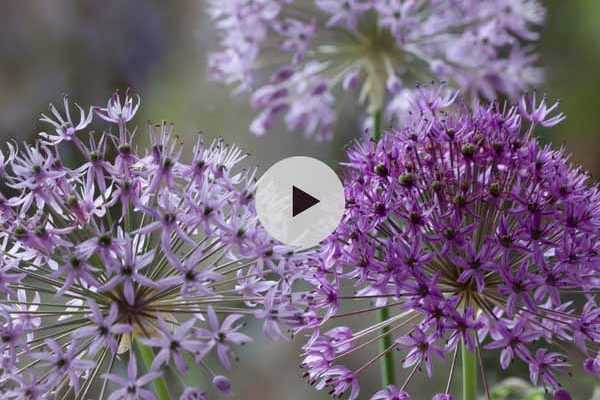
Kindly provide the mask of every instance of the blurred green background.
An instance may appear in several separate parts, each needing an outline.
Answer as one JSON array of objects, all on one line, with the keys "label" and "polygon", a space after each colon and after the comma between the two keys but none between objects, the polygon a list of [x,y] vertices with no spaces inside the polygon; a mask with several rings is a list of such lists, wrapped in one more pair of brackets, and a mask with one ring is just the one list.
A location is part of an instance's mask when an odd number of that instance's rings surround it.
[{"label": "blurred green background", "polygon": [[[263,169],[279,159],[293,155],[306,155],[321,158],[334,166],[342,159],[344,146],[361,131],[354,114],[341,115],[334,143],[321,144],[307,141],[300,134],[290,133],[281,127],[263,137],[249,135],[247,127],[253,115],[245,97],[232,97],[228,89],[206,80],[206,55],[208,50],[216,48],[216,40],[201,0],[169,2],[159,0],[105,1],[81,0],[31,1],[3,0],[0,28],[0,135],[3,142],[13,138],[19,141],[33,138],[42,127],[37,120],[51,102],[60,103],[63,92],[82,105],[102,105],[115,89],[134,88],[142,97],[142,108],[137,120],[142,129],[146,120],[167,120],[175,123],[177,132],[191,142],[192,134],[202,130],[209,137],[223,136],[227,142],[239,144],[252,154],[252,162]],[[548,17],[539,46],[540,64],[546,67],[546,84],[538,90],[560,100],[568,119],[557,128],[540,132],[544,139],[558,146],[563,145],[573,154],[572,161],[583,164],[596,178],[600,171],[600,0],[553,0],[547,1]],[[239,351],[240,361],[232,376],[237,399],[251,400],[328,398],[324,393],[318,394],[303,381],[296,356],[298,347],[285,344],[270,345],[260,338],[256,344]],[[585,400],[591,397],[594,382],[580,374],[564,378],[569,387],[574,388],[574,399]],[[414,385],[422,385],[419,399],[428,399],[433,389],[442,387],[443,375],[434,385],[421,380]],[[501,379],[509,374],[498,371],[498,360],[491,356],[486,362],[489,375],[494,379]],[[377,368],[373,368],[364,388],[364,396],[378,387]],[[199,373],[197,384],[208,387]],[[514,373],[525,374],[527,369],[517,368]]]}]

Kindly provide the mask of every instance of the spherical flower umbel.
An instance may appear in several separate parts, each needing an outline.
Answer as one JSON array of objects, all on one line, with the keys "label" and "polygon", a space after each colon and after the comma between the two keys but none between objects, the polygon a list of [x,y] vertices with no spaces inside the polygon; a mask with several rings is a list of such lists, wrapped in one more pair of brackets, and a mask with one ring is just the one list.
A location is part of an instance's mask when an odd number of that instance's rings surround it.
[{"label": "spherical flower umbel", "polygon": [[[0,203],[0,392],[5,399],[103,398],[116,399],[153,399],[152,386],[167,370],[185,377],[191,360],[213,381],[217,391],[228,394],[234,390],[228,379],[206,361],[206,357],[216,358],[226,371],[232,368],[236,347],[252,340],[241,332],[244,317],[265,318],[265,335],[281,337],[280,322],[291,324],[299,317],[281,298],[286,289],[278,280],[299,255],[272,241],[258,225],[253,203],[254,172],[238,167],[246,156],[240,149],[217,140],[206,144],[199,135],[190,162],[183,162],[172,124],[149,125],[150,148],[137,150],[129,124],[140,104],[127,93],[122,101],[116,93],[105,108],[91,108],[107,125],[103,134],[82,132],[93,120],[80,106],[81,123],[73,124],[65,99],[65,117],[51,106],[55,121],[46,115],[41,119],[55,129],[33,145],[9,144],[8,157],[0,156],[3,190]],[[172,386],[171,398],[201,399],[206,397],[200,388]],[[138,369],[139,353],[150,355],[145,370]],[[69,148],[76,156],[65,160],[62,154]]]},{"label": "spherical flower umbel", "polygon": [[237,86],[236,93],[250,91],[252,106],[261,111],[251,125],[251,131],[260,136],[273,127],[281,114],[290,130],[303,131],[306,136],[321,140],[331,139],[336,118],[336,96],[342,91],[357,91],[351,95],[367,105],[371,114],[386,108],[389,118],[405,111],[406,100],[417,82],[446,81],[473,97],[495,98],[499,93],[515,98],[526,88],[541,81],[542,73],[535,65],[536,57],[527,45],[539,38],[535,28],[543,22],[545,10],[536,0],[461,0],[457,1],[345,0],[212,0],[209,11],[220,35],[221,48],[209,57],[209,73],[216,80]]},{"label": "spherical flower umbel", "polygon": [[[452,385],[461,343],[481,360],[482,352],[498,352],[501,369],[519,361],[529,367],[532,382],[565,397],[560,375],[572,367],[565,348],[577,349],[585,360],[585,370],[595,375],[600,345],[600,308],[597,301],[600,290],[600,191],[583,170],[571,166],[564,151],[540,144],[532,134],[536,124],[553,125],[564,117],[521,115],[518,107],[501,107],[496,104],[475,106],[472,110],[464,104],[452,104],[446,109],[418,107],[424,103],[416,100],[412,116],[400,129],[386,134],[377,144],[368,138],[349,149],[345,180],[347,211],[342,223],[322,249],[322,255],[304,275],[314,286],[314,290],[302,296],[307,305],[306,324],[315,330],[305,347],[302,365],[310,382],[318,387],[329,387],[336,396],[348,391],[351,399],[356,398],[361,374],[387,353],[394,351],[397,363],[407,369],[398,386],[388,386],[375,394],[374,399],[409,398],[411,380],[420,370],[432,376],[436,364],[446,357],[452,367],[439,372],[449,379],[435,399],[450,399],[455,390]],[[357,316],[363,321],[376,321],[375,312],[385,307],[389,314],[382,321],[353,331],[343,322]],[[372,355],[356,367],[347,360],[359,350],[371,349]],[[393,337],[387,348],[376,350],[376,343],[385,333]],[[549,109],[544,104],[526,108]],[[488,390],[484,374],[482,387]],[[342,290],[349,285],[356,291]]]}]

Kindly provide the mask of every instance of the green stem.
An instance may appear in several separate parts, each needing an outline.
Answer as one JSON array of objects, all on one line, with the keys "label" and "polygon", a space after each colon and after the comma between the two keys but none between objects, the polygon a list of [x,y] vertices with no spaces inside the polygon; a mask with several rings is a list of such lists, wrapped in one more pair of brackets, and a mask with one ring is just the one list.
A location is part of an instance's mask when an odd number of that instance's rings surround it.
[{"label": "green stem", "polygon": [[469,351],[463,340],[461,345],[462,347],[461,351],[462,359],[462,370],[463,392],[463,400],[477,400],[477,362],[475,353]]},{"label": "green stem", "polygon": [[[381,352],[388,350],[382,358],[380,362],[381,376],[381,381],[383,386],[395,384],[395,375],[394,352],[393,350],[389,350],[393,343],[393,339],[391,335],[387,334],[380,339],[379,346]],[[383,321],[389,318],[389,308],[382,308],[378,310],[378,315],[379,321]],[[386,333],[390,330],[388,326],[382,328],[382,333]]]},{"label": "green stem", "polygon": [[[392,335],[386,334],[389,330],[389,326],[382,327],[382,333],[385,334],[379,341],[379,348],[381,352],[388,350],[382,357],[380,361],[381,377],[382,384],[385,386],[395,384],[395,373],[394,354],[393,350],[389,350],[393,343]],[[379,141],[382,135],[382,110],[377,110],[372,114],[373,122],[372,138],[375,142]],[[385,307],[377,311],[379,321],[386,321],[389,317],[389,309]]]},{"label": "green stem", "polygon": [[[142,360],[145,367],[147,371],[149,371],[153,362],[155,355],[151,347],[149,347],[141,343],[137,340],[133,340],[134,345]],[[163,376],[153,381],[154,391],[158,399],[159,400],[172,400],[168,390],[166,381]]]},{"label": "green stem", "polygon": [[378,110],[374,112],[372,116],[373,120],[373,126],[372,137],[375,142],[379,141],[382,135],[382,110]]}]

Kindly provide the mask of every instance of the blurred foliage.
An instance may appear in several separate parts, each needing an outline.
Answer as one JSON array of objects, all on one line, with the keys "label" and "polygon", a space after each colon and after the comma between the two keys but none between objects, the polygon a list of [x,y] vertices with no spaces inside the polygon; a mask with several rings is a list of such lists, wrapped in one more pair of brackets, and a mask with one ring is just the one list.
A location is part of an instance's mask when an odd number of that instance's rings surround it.
[{"label": "blurred foliage", "polygon": [[600,80],[598,76],[600,61],[600,1],[578,0],[548,0],[544,2],[548,8],[547,22],[542,34],[540,63],[546,67],[546,83],[542,89],[551,97],[561,99],[561,110],[567,114],[567,121],[549,132],[545,132],[555,144],[564,144],[574,155],[573,160],[584,164],[597,178],[600,171],[600,125],[598,110],[600,103]]}]

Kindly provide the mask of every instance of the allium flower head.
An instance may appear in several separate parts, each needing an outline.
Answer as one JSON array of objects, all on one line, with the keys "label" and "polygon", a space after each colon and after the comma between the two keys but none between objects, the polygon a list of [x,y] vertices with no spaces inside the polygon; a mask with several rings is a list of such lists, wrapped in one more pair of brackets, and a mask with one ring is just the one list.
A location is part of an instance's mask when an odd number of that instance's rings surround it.
[{"label": "allium flower head", "polygon": [[[300,316],[281,299],[285,289],[277,279],[301,256],[272,241],[258,225],[253,204],[254,172],[238,168],[245,156],[240,149],[217,140],[206,144],[200,136],[193,149],[192,162],[184,162],[171,125],[163,123],[149,126],[151,148],[137,150],[128,124],[134,117],[140,103],[127,93],[123,99],[116,93],[105,108],[92,108],[103,124],[110,124],[102,135],[83,131],[92,121],[92,113],[85,115],[81,107],[81,123],[73,123],[65,100],[66,118],[51,107],[55,120],[44,117],[56,130],[55,134],[44,133],[41,140],[32,145],[9,144],[8,157],[0,156],[3,187],[0,208],[0,392],[9,398],[28,399],[78,398],[153,399],[151,383],[168,370],[185,376],[190,359],[202,366],[221,393],[233,392],[228,379],[205,365],[205,358],[214,354],[226,370],[231,368],[236,346],[250,342],[251,338],[240,332],[248,315],[266,319],[265,332],[281,334],[280,321],[292,324]],[[135,346],[154,352],[153,363],[138,371]],[[183,399],[204,399],[200,388],[186,388]],[[62,158],[63,146],[72,147],[82,162]],[[117,372],[127,369],[127,377]]]},{"label": "allium flower head", "polygon": [[209,73],[216,80],[237,86],[236,92],[250,91],[252,106],[261,111],[251,125],[251,131],[260,136],[273,127],[278,116],[283,115],[288,129],[302,131],[306,136],[324,140],[332,137],[336,113],[336,96],[341,91],[357,91],[351,95],[368,104],[371,113],[386,109],[389,117],[405,112],[406,100],[417,82],[447,81],[472,96],[493,99],[500,93],[515,98],[526,88],[541,81],[541,71],[534,66],[536,58],[526,44],[539,38],[534,29],[543,22],[545,10],[536,0],[463,0],[455,1],[421,0],[211,0],[210,13],[220,35],[221,48],[209,57]]},{"label": "allium flower head", "polygon": [[[378,392],[373,399],[397,398],[399,392],[409,392],[412,377],[421,371],[431,376],[442,357],[448,359],[453,368],[439,372],[448,378],[448,386],[435,399],[451,399],[452,380],[461,341],[474,354],[498,350],[501,369],[517,361],[528,366],[532,382],[560,394],[560,375],[572,367],[564,348],[575,347],[586,357],[585,369],[595,375],[600,341],[600,308],[597,303],[600,286],[600,191],[585,172],[571,166],[564,151],[540,144],[532,135],[535,125],[543,122],[538,118],[519,114],[519,107],[477,106],[471,111],[466,105],[454,103],[446,109],[416,107],[402,128],[386,134],[378,144],[366,139],[349,149],[345,180],[347,211],[341,225],[328,241],[313,269],[305,274],[316,289],[303,295],[308,307],[306,324],[315,331],[305,348],[303,366],[311,383],[340,392],[340,380],[358,382],[363,372],[385,354],[394,350],[398,364],[407,369],[402,387],[387,387]],[[385,306],[389,315],[381,322],[353,331],[342,322],[358,316],[363,321],[375,321],[375,312]],[[349,366],[349,355],[371,348],[372,356],[357,366]],[[394,338],[387,349],[377,351],[375,346],[384,331]],[[544,117],[548,127],[558,120],[548,115]],[[348,282],[356,289],[353,294],[344,289]],[[356,398],[357,389],[353,386],[350,399]],[[344,370],[343,376],[330,372]]]}]

